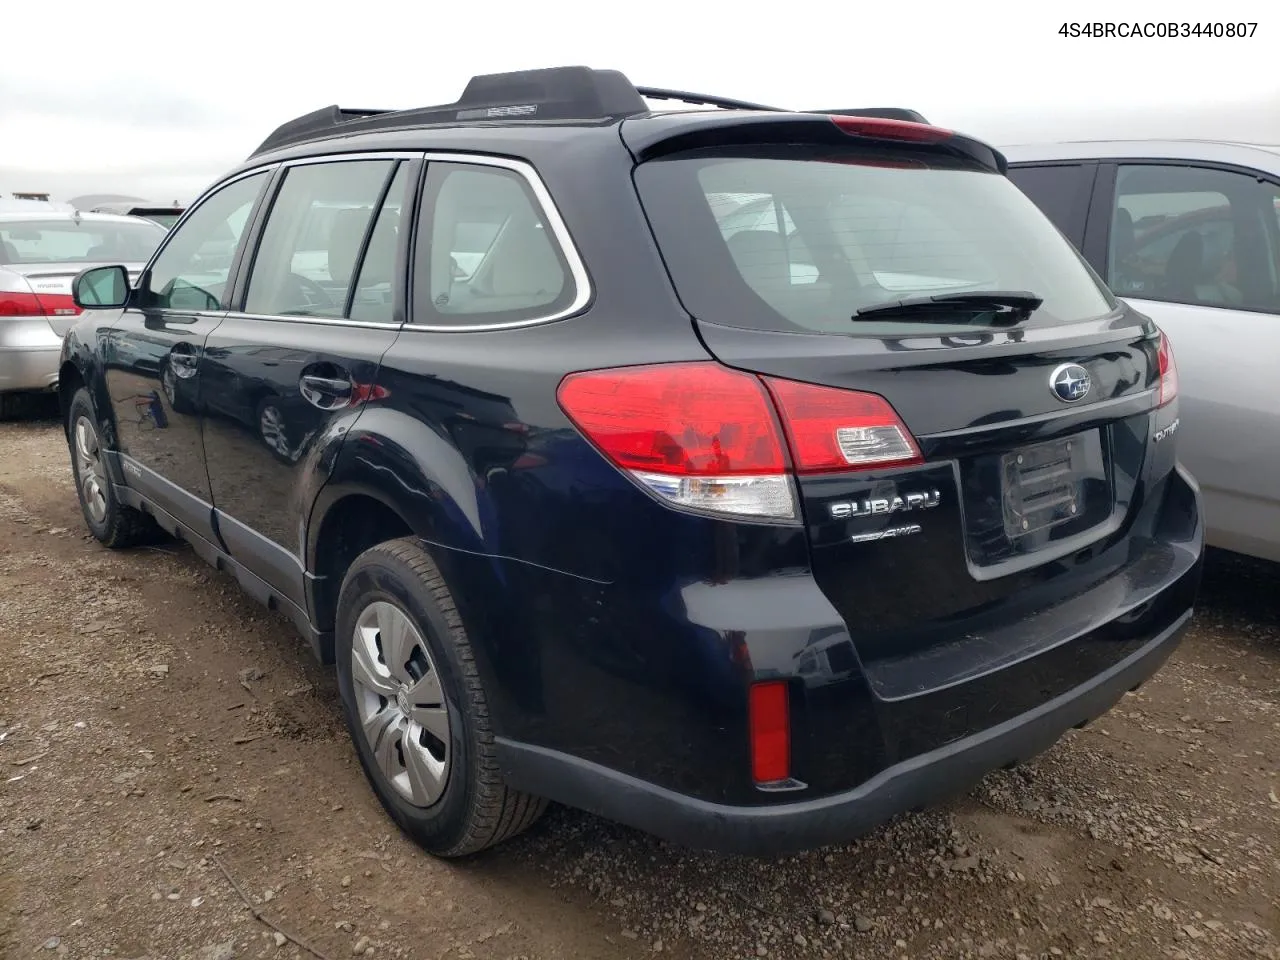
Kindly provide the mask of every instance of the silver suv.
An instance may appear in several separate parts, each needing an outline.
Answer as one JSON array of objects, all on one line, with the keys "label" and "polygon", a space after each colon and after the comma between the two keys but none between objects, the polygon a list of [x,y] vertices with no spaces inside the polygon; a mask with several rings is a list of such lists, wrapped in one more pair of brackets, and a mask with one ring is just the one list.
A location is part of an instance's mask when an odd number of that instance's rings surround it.
[{"label": "silver suv", "polygon": [[1179,422],[1179,456],[1202,485],[1210,545],[1280,562],[1280,383],[1274,373],[1280,350],[1280,147],[1226,142],[1176,141],[1080,142],[1004,147],[1012,178],[1066,234],[1115,293],[1155,320],[1168,335],[1177,354],[1184,425]]}]

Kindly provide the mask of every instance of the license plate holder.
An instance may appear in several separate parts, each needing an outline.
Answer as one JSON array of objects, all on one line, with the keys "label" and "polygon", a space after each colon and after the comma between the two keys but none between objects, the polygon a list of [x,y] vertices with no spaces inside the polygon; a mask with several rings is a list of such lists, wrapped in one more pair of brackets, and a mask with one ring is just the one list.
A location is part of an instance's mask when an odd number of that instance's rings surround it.
[{"label": "license plate holder", "polygon": [[1019,448],[1004,455],[1001,462],[1003,511],[1005,533],[1011,539],[1019,539],[1069,522],[1086,514],[1087,479],[1092,473],[1090,466],[1101,452],[1098,433],[1094,431]]}]

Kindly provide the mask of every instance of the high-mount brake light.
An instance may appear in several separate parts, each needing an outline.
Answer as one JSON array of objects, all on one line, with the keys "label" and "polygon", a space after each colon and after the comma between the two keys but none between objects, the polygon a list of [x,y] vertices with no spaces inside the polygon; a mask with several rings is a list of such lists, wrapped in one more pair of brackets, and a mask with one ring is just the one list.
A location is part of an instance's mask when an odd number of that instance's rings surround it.
[{"label": "high-mount brake light", "polygon": [[906,465],[921,462],[919,450],[904,424],[883,397],[860,392],[757,376],[707,361],[621,368],[569,374],[561,383],[557,399],[572,422],[613,463],[660,498],[676,506],[719,515],[789,521],[799,519],[793,476]]},{"label": "high-mount brake light", "polygon": [[1158,400],[1158,405],[1162,407],[1169,403],[1177,397],[1179,386],[1177,367],[1171,344],[1167,336],[1161,331],[1158,350],[1159,391]]},{"label": "high-mount brake light", "polygon": [[953,137],[953,131],[927,124],[897,119],[849,116],[832,116],[831,121],[846,134],[870,138],[925,143],[938,142]]}]

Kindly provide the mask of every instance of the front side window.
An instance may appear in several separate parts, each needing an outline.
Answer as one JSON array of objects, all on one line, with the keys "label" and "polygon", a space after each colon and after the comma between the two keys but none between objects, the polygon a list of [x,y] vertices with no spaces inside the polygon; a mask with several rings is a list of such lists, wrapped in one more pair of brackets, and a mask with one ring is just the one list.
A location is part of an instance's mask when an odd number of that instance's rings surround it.
[{"label": "front side window", "polygon": [[147,281],[140,293],[140,305],[146,308],[203,311],[226,309],[227,286],[230,270],[249,217],[268,176],[265,171],[232,182],[207,198],[171,236],[151,267]]},{"label": "front side window", "polygon": [[312,163],[289,168],[272,205],[260,239],[249,279],[244,309],[247,314],[343,318],[354,279],[355,270],[375,215],[397,162],[389,159]]},{"label": "front side window", "polygon": [[156,225],[143,221],[105,220],[69,216],[61,219],[19,219],[0,223],[0,263],[31,264],[146,263],[165,236],[165,231]]},{"label": "front side window", "polygon": [[414,323],[465,326],[518,321],[553,315],[572,302],[575,290],[564,256],[534,194],[522,176],[507,169],[468,164],[432,163],[429,167],[419,220],[414,265],[413,319]]},{"label": "front side window", "polygon": [[1280,192],[1275,185],[1235,171],[1193,166],[1125,164],[1118,171],[1108,256],[1108,280],[1118,295],[1207,306],[1270,311],[1280,310],[1280,237],[1277,232],[1276,205]]},{"label": "front side window", "polygon": [[1030,327],[1100,317],[1114,309],[1114,301],[1073,247],[1030,199],[1005,177],[960,159],[862,155],[798,146],[707,151],[651,161],[636,169],[636,184],[678,293],[694,316],[713,322],[768,330],[881,336],[940,331],[986,323],[990,311],[929,308],[908,315],[889,313],[898,301],[971,293],[1018,292],[1042,301],[1025,323]]}]

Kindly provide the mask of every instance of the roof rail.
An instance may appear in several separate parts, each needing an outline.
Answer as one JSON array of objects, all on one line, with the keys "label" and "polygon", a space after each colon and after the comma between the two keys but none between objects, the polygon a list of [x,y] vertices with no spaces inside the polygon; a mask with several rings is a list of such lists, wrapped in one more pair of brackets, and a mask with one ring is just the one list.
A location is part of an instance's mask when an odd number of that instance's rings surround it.
[{"label": "roof rail", "polygon": [[591,69],[583,65],[476,76],[472,78],[456,103],[397,111],[345,110],[334,105],[302,116],[280,126],[250,156],[255,156],[286,145],[326,136],[421,124],[495,120],[541,120],[606,119],[647,112],[647,108],[633,84],[619,71]]},{"label": "roof rail", "polygon": [[918,123],[928,123],[924,116],[917,111],[905,108],[889,107],[877,107],[875,108],[851,108],[816,110],[807,112],[831,115],[864,117],[908,121]]},{"label": "roof rail", "polygon": [[784,112],[781,108],[768,106],[724,97],[653,87],[636,87],[637,91],[641,97],[649,99],[681,101],[688,104],[713,106],[727,109],[768,111],[773,112]]},{"label": "roof rail", "polygon": [[337,105],[331,105],[296,118],[281,125],[254,151],[254,155],[260,154],[285,144],[302,141],[333,130],[340,125],[354,120],[383,115],[392,111],[384,110],[342,108]]}]

